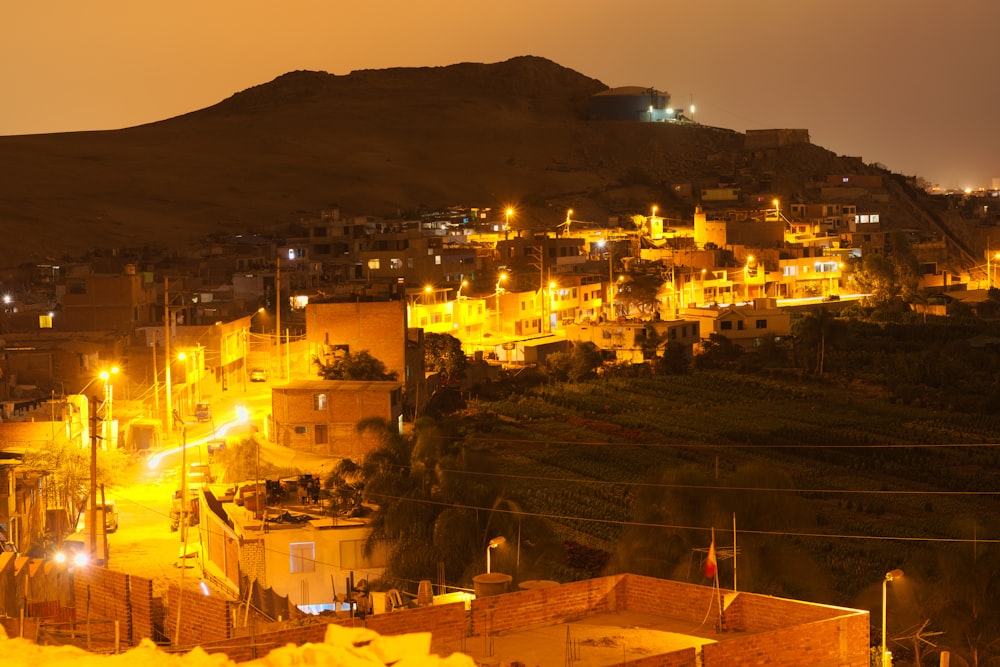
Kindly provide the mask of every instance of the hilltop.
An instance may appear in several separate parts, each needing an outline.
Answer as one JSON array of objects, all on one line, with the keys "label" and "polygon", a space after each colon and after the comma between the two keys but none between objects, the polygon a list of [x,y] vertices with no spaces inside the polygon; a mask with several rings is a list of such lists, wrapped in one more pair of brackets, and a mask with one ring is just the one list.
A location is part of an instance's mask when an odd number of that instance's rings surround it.
[{"label": "hilltop", "polygon": [[746,192],[754,192],[766,169],[768,190],[789,197],[802,192],[808,180],[829,173],[871,172],[859,159],[839,157],[818,146],[803,144],[782,149],[780,160],[757,164],[744,152],[744,136],[734,131],[691,124],[596,122],[587,120],[589,97],[608,86],[543,58],[526,56],[495,64],[462,63],[446,67],[356,71],[342,76],[310,71],[292,72],[238,93],[209,108],[151,124],[111,131],[0,137],[0,160],[11,168],[0,182],[0,218],[9,240],[0,251],[0,266],[84,255],[96,248],[159,246],[179,250],[196,246],[205,236],[233,233],[279,233],[289,224],[335,206],[347,215],[399,216],[428,206],[518,204],[518,224],[530,227],[553,226],[573,207],[577,218],[604,221],[610,213],[645,211],[653,200],[680,210],[690,203],[669,201],[672,183],[711,187],[738,176]]}]

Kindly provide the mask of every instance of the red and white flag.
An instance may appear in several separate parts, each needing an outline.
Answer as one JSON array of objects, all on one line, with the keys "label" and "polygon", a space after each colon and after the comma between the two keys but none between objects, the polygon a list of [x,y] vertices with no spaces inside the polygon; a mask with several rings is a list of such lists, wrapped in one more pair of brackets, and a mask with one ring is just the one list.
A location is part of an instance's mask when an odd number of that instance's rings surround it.
[{"label": "red and white flag", "polygon": [[714,530],[713,528],[712,540],[705,563],[705,576],[710,579],[714,578],[717,572],[717,562],[714,535]]}]

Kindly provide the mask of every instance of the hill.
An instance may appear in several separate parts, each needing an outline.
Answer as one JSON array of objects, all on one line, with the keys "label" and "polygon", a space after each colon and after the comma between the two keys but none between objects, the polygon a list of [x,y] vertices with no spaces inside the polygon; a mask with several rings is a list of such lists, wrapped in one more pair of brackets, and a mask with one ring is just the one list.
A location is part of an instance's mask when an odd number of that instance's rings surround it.
[{"label": "hill", "polygon": [[[111,131],[0,137],[0,160],[10,167],[0,183],[0,219],[12,243],[2,244],[0,266],[84,254],[96,248],[159,246],[181,249],[210,234],[272,232],[326,208],[338,207],[347,215],[370,214],[392,216],[421,208],[459,204],[488,206],[519,205],[519,225],[554,226],[571,206],[581,219],[604,220],[609,212],[645,210],[653,200],[666,205],[672,183],[714,186],[740,172],[751,188],[758,175],[743,150],[744,135],[728,130],[691,125],[587,121],[588,98],[607,85],[539,57],[521,57],[497,64],[462,63],[446,67],[356,71],[344,76],[298,70],[239,93],[211,107],[157,123]],[[764,165],[777,192],[800,192],[805,180],[821,173],[869,171],[856,159],[838,157],[818,146],[801,145],[783,152],[780,162]]]}]

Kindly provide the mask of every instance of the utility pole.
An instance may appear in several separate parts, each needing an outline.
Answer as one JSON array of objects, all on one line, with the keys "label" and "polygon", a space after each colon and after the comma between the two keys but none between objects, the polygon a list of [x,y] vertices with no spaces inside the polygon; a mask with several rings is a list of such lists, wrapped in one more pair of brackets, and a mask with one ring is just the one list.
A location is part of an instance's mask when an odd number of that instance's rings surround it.
[{"label": "utility pole", "polygon": [[96,482],[97,476],[97,443],[98,439],[97,426],[97,409],[96,402],[92,400],[89,403],[89,417],[91,424],[91,438],[89,504],[88,508],[90,529],[89,534],[90,552],[92,558],[97,554],[97,486]]},{"label": "utility pole", "polygon": [[170,316],[168,282],[168,277],[164,276],[164,316],[165,338],[165,397],[166,417],[164,424],[168,433],[172,433],[173,427],[172,420],[173,416],[171,390],[171,367],[170,344]]},{"label": "utility pole", "polygon": [[280,374],[282,370],[281,329],[281,306],[280,255],[276,259],[275,289],[276,295],[276,326],[275,333],[277,337],[278,367]]}]

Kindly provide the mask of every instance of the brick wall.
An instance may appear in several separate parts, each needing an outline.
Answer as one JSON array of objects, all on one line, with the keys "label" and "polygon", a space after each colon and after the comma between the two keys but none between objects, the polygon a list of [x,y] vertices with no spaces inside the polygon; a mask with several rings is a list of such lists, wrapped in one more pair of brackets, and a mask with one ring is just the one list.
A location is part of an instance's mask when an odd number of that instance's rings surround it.
[{"label": "brick wall", "polygon": [[792,625],[802,625],[839,616],[854,611],[841,608],[755,594],[738,594],[725,613],[727,624],[730,628],[744,630],[751,632],[761,632],[786,628]]},{"label": "brick wall", "polygon": [[805,625],[745,636],[738,639],[703,646],[704,665],[755,665],[766,664],[770,667],[800,667],[806,663],[811,667],[869,667],[869,613],[856,613]]},{"label": "brick wall", "polygon": [[245,574],[250,580],[257,580],[261,586],[267,586],[266,568],[265,565],[266,559],[265,542],[262,536],[260,539],[244,539],[239,550],[239,572]]},{"label": "brick wall", "polygon": [[309,304],[306,309],[306,328],[308,341],[312,344],[348,345],[352,355],[367,349],[372,356],[382,361],[388,370],[397,372],[399,381],[406,379],[406,365],[405,352],[406,334],[405,307],[402,301],[362,302]]},{"label": "brick wall", "polygon": [[662,654],[635,659],[629,659],[627,663],[629,667],[695,667],[699,664],[696,650],[692,647],[665,654]]},{"label": "brick wall", "polygon": [[624,591],[625,600],[623,608],[633,611],[677,618],[692,621],[700,621],[709,613],[717,614],[717,597],[715,591],[710,587],[629,574],[625,580]]},{"label": "brick wall", "polygon": [[[230,638],[230,608],[233,603],[215,595],[206,596],[198,592],[187,590],[182,591],[177,585],[171,585],[168,591],[165,608],[164,631],[167,638],[178,647],[187,647]],[[180,615],[180,624],[178,632],[178,611]]]},{"label": "brick wall", "polygon": [[[427,632],[431,633],[431,652],[440,655],[448,655],[460,649],[467,631],[467,618],[463,602],[445,605],[408,609],[370,616],[364,621],[358,618],[338,620],[334,624],[350,627],[366,627],[384,636]],[[242,662],[264,656],[272,649],[289,644],[321,643],[325,639],[326,628],[330,621],[324,618],[317,618],[316,622],[278,630],[245,634],[225,640],[202,644],[202,648],[209,653],[225,653],[235,662]]]},{"label": "brick wall", "polygon": [[478,636],[558,623],[568,618],[576,618],[625,608],[622,587],[623,576],[619,575],[524,591],[475,599],[471,602],[472,634]]},{"label": "brick wall", "polygon": [[123,573],[98,567],[75,568],[73,586],[75,601],[75,621],[98,620],[118,620],[120,624],[120,631],[123,642],[130,643],[132,635],[130,577]]}]

